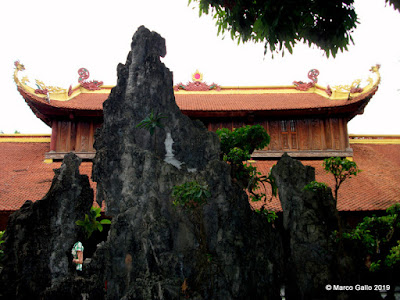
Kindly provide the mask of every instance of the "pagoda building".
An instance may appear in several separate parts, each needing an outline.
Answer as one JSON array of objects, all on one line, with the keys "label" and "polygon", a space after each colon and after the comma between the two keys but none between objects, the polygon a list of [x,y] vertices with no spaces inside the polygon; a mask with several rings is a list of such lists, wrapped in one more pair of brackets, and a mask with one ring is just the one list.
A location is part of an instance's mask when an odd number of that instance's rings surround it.
[{"label": "pagoda building", "polygon": [[[271,136],[271,143],[264,149],[253,154],[253,157],[266,158],[279,158],[285,151],[293,157],[306,158],[322,158],[335,156],[350,157],[354,154],[349,143],[347,123],[358,114],[362,114],[365,107],[377,90],[380,81],[379,66],[375,66],[370,69],[376,78],[369,78],[366,86],[361,88],[359,79],[347,86],[323,87],[317,84],[318,71],[314,69],[308,72],[309,82],[294,81],[291,86],[265,87],[222,87],[214,83],[210,85],[202,81],[203,75],[197,71],[192,75],[192,81],[186,84],[178,83],[173,88],[177,105],[183,113],[193,119],[200,119],[208,129],[214,131],[219,128],[233,129],[246,125],[261,124]],[[94,157],[94,131],[103,124],[102,114],[103,102],[107,99],[112,87],[103,85],[98,81],[88,81],[89,71],[83,67],[79,71],[79,85],[65,89],[47,86],[40,81],[36,81],[37,88],[29,87],[27,78],[19,79],[18,73],[24,70],[24,66],[17,61],[14,76],[18,90],[37,117],[52,128],[50,148],[45,154],[46,159],[62,159],[67,152],[74,152],[83,159],[90,159]]]},{"label": "pagoda building", "polygon": [[[380,81],[379,66],[371,67],[372,76],[362,85],[359,79],[349,85],[329,87],[322,87],[317,83],[319,71],[315,70],[308,72],[308,82],[295,81],[292,85],[284,86],[231,87],[204,83],[202,74],[196,70],[188,84],[179,83],[171,87],[177,104],[183,113],[193,119],[200,119],[209,131],[224,127],[231,129],[246,125],[261,124],[271,136],[271,143],[264,149],[253,153],[252,162],[262,174],[266,174],[284,152],[315,168],[316,180],[334,187],[333,175],[325,173],[321,160],[330,156],[352,157],[363,172],[345,182],[339,191],[337,207],[341,216],[353,223],[360,221],[365,215],[381,213],[391,205],[400,201],[400,136],[356,136],[348,134],[347,123],[362,112],[377,90]],[[89,80],[89,71],[81,67],[78,73],[78,85],[66,89],[46,85],[37,79],[34,88],[27,77],[22,77],[23,65],[16,61],[14,79],[18,90],[36,116],[52,128],[51,135],[0,135],[0,221],[0,230],[4,229],[9,215],[21,207],[26,200],[40,200],[49,189],[54,174],[53,169],[59,168],[65,154],[72,151],[84,159],[80,167],[81,173],[91,177],[92,167],[91,159],[96,154],[93,147],[95,130],[103,123],[103,104],[113,87],[104,85],[101,81]],[[279,199],[275,198],[266,203],[268,209],[278,212],[282,211]],[[96,190],[96,183],[90,180],[92,188]],[[256,209],[258,203],[250,203]]]}]

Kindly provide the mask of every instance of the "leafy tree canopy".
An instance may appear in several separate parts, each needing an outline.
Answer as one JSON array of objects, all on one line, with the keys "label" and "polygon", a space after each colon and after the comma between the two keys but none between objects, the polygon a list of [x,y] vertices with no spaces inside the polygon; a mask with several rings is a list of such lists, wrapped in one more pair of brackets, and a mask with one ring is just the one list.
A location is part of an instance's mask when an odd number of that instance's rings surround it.
[{"label": "leafy tree canopy", "polygon": [[341,238],[355,242],[354,246],[358,247],[360,256],[361,258],[368,257],[366,264],[370,271],[376,271],[380,269],[395,269],[399,270],[400,266],[400,205],[399,203],[392,206],[387,209],[387,215],[379,216],[365,217],[362,222],[357,225],[355,229],[342,234]]},{"label": "leafy tree canopy", "polygon": [[[296,1],[288,0],[275,1],[271,0],[193,0],[199,3],[199,15],[213,13],[218,29],[218,34],[222,34],[226,31],[230,32],[231,38],[240,42],[252,41],[265,43],[265,54],[267,51],[276,52],[281,51],[283,56],[285,48],[292,54],[294,45],[301,41],[310,45],[315,45],[329,55],[336,56],[337,52],[347,50],[349,44],[353,43],[352,34],[358,23],[357,15],[353,5],[354,0],[335,1],[315,0],[300,0]],[[400,9],[400,0],[386,0],[387,3],[393,4],[396,9]]]},{"label": "leafy tree canopy", "polygon": [[337,203],[338,195],[338,191],[341,185],[346,179],[356,175],[362,171],[358,167],[356,163],[346,158],[336,157],[333,157],[325,159],[324,158],[323,165],[324,168],[327,173],[331,173],[335,178],[335,182],[334,197]]}]

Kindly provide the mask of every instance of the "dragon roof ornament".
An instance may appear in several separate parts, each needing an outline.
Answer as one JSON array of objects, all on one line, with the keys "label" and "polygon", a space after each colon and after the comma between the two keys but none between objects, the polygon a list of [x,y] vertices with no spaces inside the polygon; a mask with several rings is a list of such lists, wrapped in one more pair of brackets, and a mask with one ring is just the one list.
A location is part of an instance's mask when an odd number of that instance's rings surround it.
[{"label": "dragon roof ornament", "polygon": [[192,74],[192,82],[189,82],[185,85],[181,82],[175,85],[174,88],[175,91],[183,90],[188,91],[207,91],[215,89],[215,90],[220,91],[221,87],[213,82],[210,86],[205,82],[203,82],[203,74],[196,70],[196,72]]},{"label": "dragon roof ornament", "polygon": [[91,90],[100,90],[103,83],[102,81],[92,80],[94,81],[86,81],[90,76],[90,75],[89,71],[85,68],[80,68],[78,71],[79,77],[78,81],[80,85],[86,89]]},{"label": "dragon roof ornament", "polygon": [[301,81],[294,81],[293,83],[296,87],[296,89],[302,91],[306,91],[315,86],[318,81],[317,76],[318,78],[319,72],[317,69],[311,69],[308,73],[308,78],[312,80],[311,81],[307,83],[305,83]]},{"label": "dragon roof ornament", "polygon": [[[323,87],[318,84],[318,79],[319,71],[315,69],[309,70],[308,75],[310,82],[294,81],[295,86],[275,86],[229,87],[222,87],[214,83],[209,85],[203,81],[203,74],[197,70],[192,75],[192,81],[185,84],[179,83],[173,86],[175,92],[195,91],[198,93],[227,94],[231,93],[250,94],[283,93],[293,93],[295,88],[299,94],[305,91],[311,93],[315,93],[329,100],[349,100],[367,93],[376,91],[380,82],[379,65],[375,65],[370,70],[374,75],[363,81],[359,79],[348,85],[331,86]],[[113,86],[105,86],[102,82],[94,80],[92,81],[86,81],[89,77],[89,71],[82,67],[78,72],[80,76],[78,80],[79,85],[66,89],[50,86],[46,86],[41,80],[36,80],[36,85],[30,86],[27,75],[19,79],[19,72],[24,71],[26,67],[18,61],[15,61],[14,80],[17,86],[29,94],[32,94],[48,102],[51,100],[64,101],[70,100],[82,93],[109,93]]]},{"label": "dragon roof ornament", "polygon": [[308,73],[308,78],[312,80],[307,83],[300,81],[294,81],[292,85],[295,85],[296,89],[302,91],[307,91],[313,88],[317,87],[320,89],[324,89],[325,92],[330,99],[341,99],[345,98],[350,99],[354,98],[350,95],[358,94],[372,90],[372,88],[377,87],[380,82],[380,72],[379,74],[380,65],[378,64],[374,66],[369,70],[376,75],[376,80],[370,77],[366,80],[367,84],[363,87],[361,87],[362,80],[358,79],[354,80],[350,85],[339,85],[331,87],[329,84],[326,88],[317,85],[318,79],[319,71],[315,69],[310,70]]},{"label": "dragon roof ornament", "polygon": [[84,68],[79,69],[78,72],[80,76],[78,80],[79,85],[73,88],[71,86],[67,89],[55,86],[47,86],[43,81],[36,79],[35,82],[35,88],[27,84],[30,82],[27,76],[25,76],[20,80],[18,76],[20,72],[25,70],[25,66],[18,61],[14,61],[14,80],[18,87],[22,88],[24,90],[41,98],[45,98],[47,101],[54,100],[65,101],[69,100],[75,96],[82,89],[93,91],[100,90],[104,82],[95,80],[91,81],[87,81],[90,75],[88,70]]}]

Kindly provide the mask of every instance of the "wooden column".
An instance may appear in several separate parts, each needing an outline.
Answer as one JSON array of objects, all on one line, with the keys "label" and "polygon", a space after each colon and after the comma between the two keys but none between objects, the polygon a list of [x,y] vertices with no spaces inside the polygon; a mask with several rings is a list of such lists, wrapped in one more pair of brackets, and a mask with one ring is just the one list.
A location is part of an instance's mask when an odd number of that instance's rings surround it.
[{"label": "wooden column", "polygon": [[50,151],[56,151],[57,138],[58,132],[58,122],[55,120],[53,120],[52,123],[52,130],[50,146]]}]

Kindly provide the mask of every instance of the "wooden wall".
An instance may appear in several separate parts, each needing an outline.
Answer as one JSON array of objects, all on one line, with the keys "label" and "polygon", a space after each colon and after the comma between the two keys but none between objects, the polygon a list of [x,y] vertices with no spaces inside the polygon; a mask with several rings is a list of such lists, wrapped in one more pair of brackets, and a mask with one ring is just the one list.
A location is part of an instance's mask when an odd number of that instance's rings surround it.
[{"label": "wooden wall", "polygon": [[[258,119],[252,120],[250,125],[259,124],[263,126],[271,137],[271,142],[265,149],[254,154],[255,157],[279,157],[283,152],[287,152],[291,155],[304,157],[353,156],[350,148],[347,127],[347,120],[343,118],[309,118],[307,119]],[[101,126],[101,119],[86,119],[78,120],[57,120],[53,121],[52,131],[52,139],[50,152],[45,155],[49,158],[62,159],[65,154],[71,151],[75,152],[83,158],[93,158],[95,151],[93,147],[95,129]],[[231,130],[249,124],[242,119],[234,118],[220,118],[208,119],[201,120],[211,132],[221,128],[227,128]]]},{"label": "wooden wall", "polygon": [[96,120],[54,120],[52,126],[52,140],[51,147],[50,151],[54,151],[57,153],[67,153],[72,151],[78,153],[96,153],[93,147],[94,139],[94,133],[97,128],[101,126],[101,122]]},{"label": "wooden wall", "polygon": [[[264,127],[271,137],[271,142],[264,150],[271,151],[324,151],[328,150],[337,151],[348,151],[350,147],[349,144],[347,128],[347,120],[343,118],[310,118],[306,119],[291,119],[280,120],[276,119],[262,120],[254,120],[252,124],[259,124]],[[214,131],[223,127],[231,129],[247,125],[245,121],[215,119],[213,120],[203,120],[209,130]]]}]

